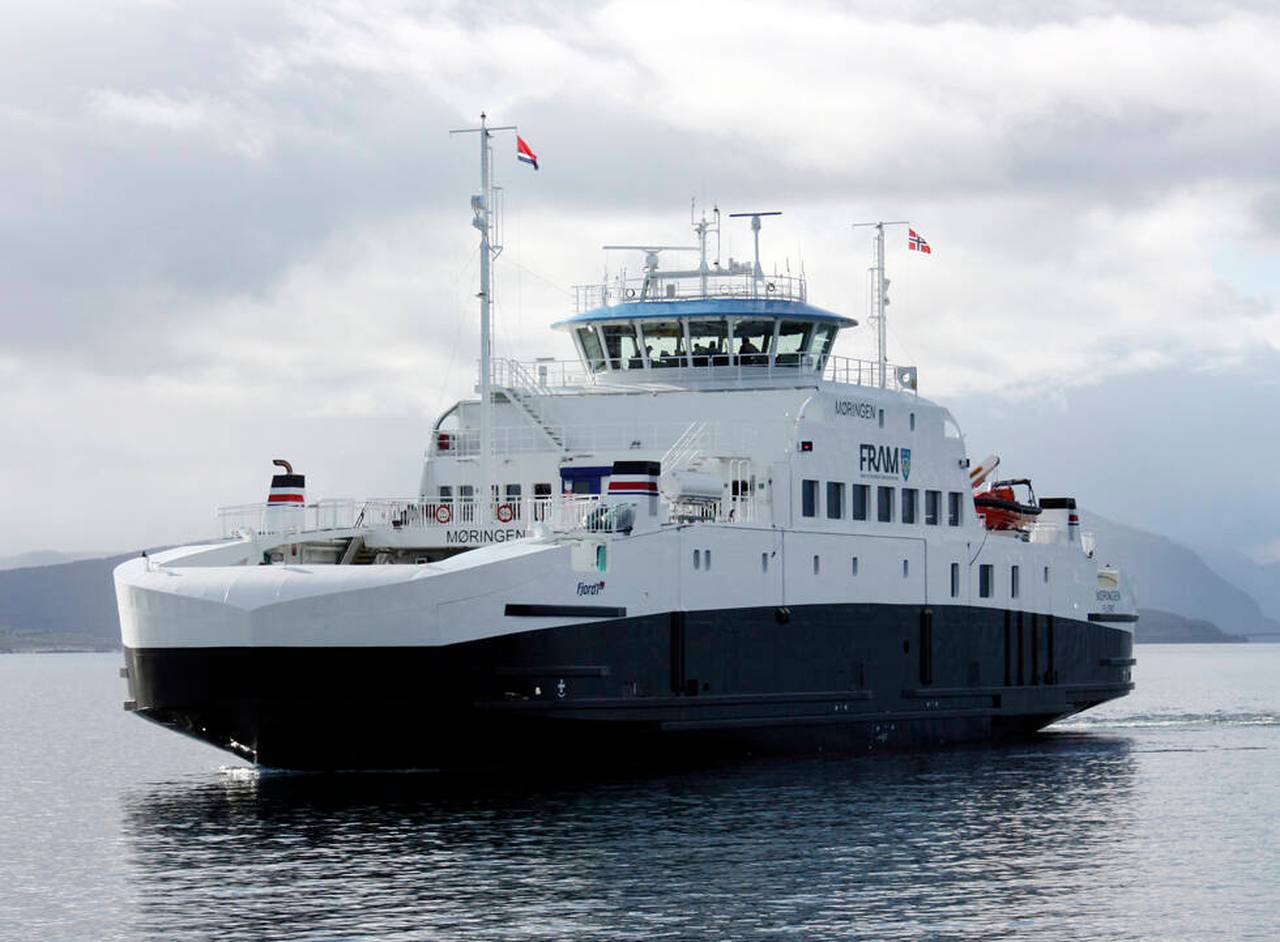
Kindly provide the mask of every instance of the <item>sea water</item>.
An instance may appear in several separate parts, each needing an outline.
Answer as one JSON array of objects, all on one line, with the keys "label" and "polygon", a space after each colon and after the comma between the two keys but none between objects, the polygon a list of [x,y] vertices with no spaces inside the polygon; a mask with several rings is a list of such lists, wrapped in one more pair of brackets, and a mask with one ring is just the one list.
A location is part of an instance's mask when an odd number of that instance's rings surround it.
[{"label": "sea water", "polygon": [[125,690],[116,655],[0,655],[0,939],[879,939],[918,938],[1153,939],[1277,939],[1280,931],[1280,645],[1139,646],[1135,694],[1060,724],[1032,742],[887,756],[744,761],[700,769],[568,782],[552,766],[489,776],[259,774],[206,745],[169,733],[121,711]]}]

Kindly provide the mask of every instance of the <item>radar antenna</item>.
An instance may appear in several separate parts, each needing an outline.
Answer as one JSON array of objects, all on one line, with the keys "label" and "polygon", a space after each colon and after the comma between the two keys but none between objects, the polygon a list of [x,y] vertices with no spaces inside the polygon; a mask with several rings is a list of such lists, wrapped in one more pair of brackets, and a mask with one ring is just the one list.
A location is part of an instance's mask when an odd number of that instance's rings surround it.
[{"label": "radar antenna", "polygon": [[779,216],[783,214],[779,211],[766,211],[764,212],[746,212],[729,214],[729,218],[740,218],[749,217],[751,221],[751,227],[754,239],[754,264],[752,284],[752,297],[758,297],[759,283],[764,277],[760,262],[759,236],[761,228],[761,218],[765,216]]}]

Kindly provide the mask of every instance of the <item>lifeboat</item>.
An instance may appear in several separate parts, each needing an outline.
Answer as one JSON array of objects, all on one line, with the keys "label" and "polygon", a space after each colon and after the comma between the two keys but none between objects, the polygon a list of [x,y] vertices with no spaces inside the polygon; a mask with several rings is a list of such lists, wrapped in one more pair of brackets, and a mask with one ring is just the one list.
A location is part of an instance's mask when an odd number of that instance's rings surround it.
[{"label": "lifeboat", "polygon": [[[1013,479],[994,482],[987,490],[974,495],[976,512],[981,515],[988,530],[1002,530],[1025,531],[1041,512],[1029,479]],[[1025,486],[1028,496],[1025,502],[1019,499],[1014,487]]]}]

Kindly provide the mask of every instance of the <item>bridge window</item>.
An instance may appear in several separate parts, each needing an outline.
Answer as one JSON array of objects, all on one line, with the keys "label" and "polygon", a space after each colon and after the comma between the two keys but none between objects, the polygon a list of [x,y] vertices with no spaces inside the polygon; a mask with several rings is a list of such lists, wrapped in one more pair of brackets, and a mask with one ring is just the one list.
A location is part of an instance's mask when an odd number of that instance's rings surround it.
[{"label": "bridge window", "polygon": [[868,519],[869,497],[869,485],[861,484],[852,484],[852,519],[864,521]]},{"label": "bridge window", "polygon": [[827,482],[827,499],[826,514],[829,519],[842,519],[843,513],[844,483],[838,482]]},{"label": "bridge window", "polygon": [[767,365],[773,338],[775,322],[771,320],[741,320],[736,322],[734,329],[735,349],[740,364],[748,366],[762,366]]},{"label": "bridge window", "polygon": [[808,322],[798,321],[782,321],[779,327],[775,363],[780,366],[797,366],[802,362],[803,354],[807,353],[814,325]]},{"label": "bridge window", "polygon": [[918,498],[918,490],[913,488],[902,488],[901,522],[905,524],[915,524],[917,520]]},{"label": "bridge window", "polygon": [[877,518],[879,522],[892,522],[894,514],[894,487],[880,486],[877,489]]},{"label": "bridge window", "polygon": [[661,321],[652,323],[642,323],[641,329],[646,350],[652,367],[657,368],[687,366],[683,324],[677,321]]},{"label": "bridge window", "polygon": [[817,514],[818,492],[818,481],[806,479],[802,481],[802,516],[807,517],[815,517]]},{"label": "bridge window", "polygon": [[615,370],[642,369],[644,365],[634,326],[630,324],[609,324],[602,327],[605,348],[611,368]]},{"label": "bridge window", "polygon": [[926,490],[925,495],[925,525],[938,525],[940,520],[941,492],[936,490]]},{"label": "bridge window", "polygon": [[577,332],[584,356],[591,370],[597,372],[604,369],[605,363],[603,349],[598,336],[594,327],[579,328]]},{"label": "bridge window", "polygon": [[815,333],[812,349],[819,369],[823,366],[827,357],[830,353],[838,328],[833,324],[820,324],[815,326]]},{"label": "bridge window", "polygon": [[959,527],[962,522],[962,501],[963,495],[959,492],[948,492],[948,526]]},{"label": "bridge window", "polygon": [[993,572],[993,564],[980,564],[979,569],[979,594],[981,598],[990,598],[992,594]]},{"label": "bridge window", "polygon": [[729,348],[727,323],[723,320],[689,320],[690,351],[693,366],[720,366],[729,364]]}]

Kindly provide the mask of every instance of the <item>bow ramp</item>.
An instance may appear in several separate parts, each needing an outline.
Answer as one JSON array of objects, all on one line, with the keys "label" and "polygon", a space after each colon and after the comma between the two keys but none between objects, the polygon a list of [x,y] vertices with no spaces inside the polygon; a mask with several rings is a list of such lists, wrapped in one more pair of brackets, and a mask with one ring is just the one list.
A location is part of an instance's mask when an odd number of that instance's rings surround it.
[{"label": "bow ramp", "polygon": [[[115,570],[123,640],[127,648],[254,646],[303,646],[436,645],[456,643],[485,634],[501,634],[508,601],[561,608],[571,614],[579,580],[573,577],[571,546],[558,540],[536,538],[491,546],[434,563],[411,566],[257,565],[257,548],[252,542],[188,547],[126,562]],[[510,630],[530,628],[526,619]]]}]

